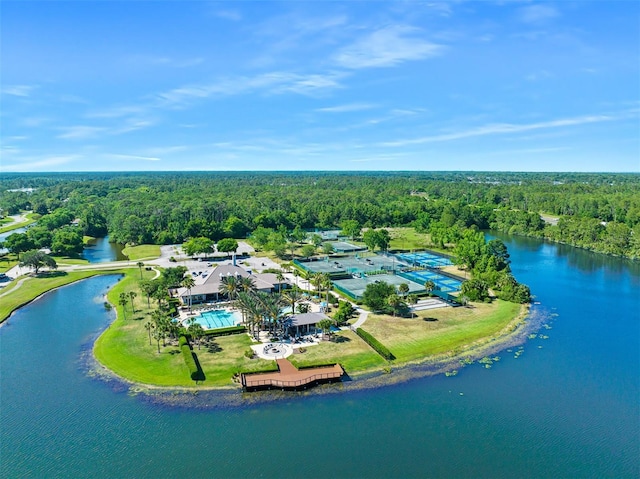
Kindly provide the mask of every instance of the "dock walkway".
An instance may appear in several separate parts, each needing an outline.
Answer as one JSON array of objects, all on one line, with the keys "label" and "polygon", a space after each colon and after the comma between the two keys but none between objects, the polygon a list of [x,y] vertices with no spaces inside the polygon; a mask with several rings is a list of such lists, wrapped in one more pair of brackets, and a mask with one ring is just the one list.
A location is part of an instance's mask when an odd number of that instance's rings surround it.
[{"label": "dock walkway", "polygon": [[306,388],[308,385],[338,380],[343,376],[344,372],[343,368],[338,364],[328,366],[304,369],[298,370],[288,359],[276,359],[279,371],[266,373],[242,373],[241,378],[242,386],[247,390],[265,389],[269,388],[298,389]]}]

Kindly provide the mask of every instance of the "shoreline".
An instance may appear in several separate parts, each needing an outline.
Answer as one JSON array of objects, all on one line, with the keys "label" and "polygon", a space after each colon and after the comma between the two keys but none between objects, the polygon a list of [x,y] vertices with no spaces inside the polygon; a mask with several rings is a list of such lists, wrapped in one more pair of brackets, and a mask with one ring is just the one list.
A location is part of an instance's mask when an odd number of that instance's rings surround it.
[{"label": "shoreline", "polygon": [[321,385],[302,391],[281,391],[276,389],[250,393],[244,392],[239,385],[219,386],[197,386],[197,388],[187,388],[179,386],[163,386],[134,382],[120,376],[100,362],[94,355],[94,347],[96,339],[112,324],[110,323],[89,341],[83,362],[88,376],[112,385],[118,391],[124,390],[154,404],[169,407],[200,408],[207,409],[216,408],[243,407],[285,399],[295,399],[311,396],[330,394],[340,394],[351,391],[374,389],[395,385],[422,378],[459,370],[483,358],[524,344],[532,332],[538,330],[545,323],[547,318],[537,311],[531,311],[531,305],[523,305],[517,316],[495,335],[474,342],[464,346],[460,354],[443,354],[427,357],[422,360],[390,365],[386,367],[357,372],[338,383]]}]

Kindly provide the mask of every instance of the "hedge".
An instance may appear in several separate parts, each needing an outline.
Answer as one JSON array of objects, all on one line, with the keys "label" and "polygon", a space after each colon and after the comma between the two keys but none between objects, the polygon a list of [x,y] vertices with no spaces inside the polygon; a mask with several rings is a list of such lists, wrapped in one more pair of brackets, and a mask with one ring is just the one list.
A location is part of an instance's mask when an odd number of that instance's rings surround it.
[{"label": "hedge", "polygon": [[179,346],[183,356],[185,363],[190,371],[190,375],[191,379],[197,381],[205,379],[204,374],[202,370],[195,354],[192,350],[187,339],[183,334],[179,338]]},{"label": "hedge", "polygon": [[241,325],[233,326],[225,328],[220,328],[204,331],[204,335],[208,337],[214,337],[238,334],[246,332],[246,327]]},{"label": "hedge", "polygon": [[395,356],[381,343],[374,337],[369,333],[361,328],[357,328],[356,333],[379,354],[386,360],[394,360]]}]

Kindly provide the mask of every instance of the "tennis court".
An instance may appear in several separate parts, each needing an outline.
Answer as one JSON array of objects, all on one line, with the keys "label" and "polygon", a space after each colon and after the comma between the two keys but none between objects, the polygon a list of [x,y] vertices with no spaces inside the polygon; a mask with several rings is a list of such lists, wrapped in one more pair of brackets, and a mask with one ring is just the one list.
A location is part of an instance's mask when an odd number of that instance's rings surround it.
[{"label": "tennis court", "polygon": [[408,284],[410,293],[424,291],[424,286],[399,276],[390,274],[375,274],[377,275],[365,276],[361,278],[356,278],[337,280],[333,282],[337,289],[344,289],[353,296],[357,298],[361,297],[365,290],[368,284],[374,283],[378,281],[382,281],[397,287],[403,283]]},{"label": "tennis court", "polygon": [[371,272],[384,270],[391,271],[395,269],[399,264],[395,257],[387,257],[380,255],[368,255],[365,257],[356,254],[342,257],[328,257],[319,261],[299,262],[297,264],[314,273],[344,274],[357,275],[365,274]]},{"label": "tennis court", "polygon": [[396,255],[398,259],[412,266],[419,266],[437,268],[451,265],[452,263],[449,258],[425,252],[416,252],[414,253],[404,253]]},{"label": "tennis court", "polygon": [[398,272],[398,276],[418,283],[424,285],[424,283],[430,280],[434,283],[439,290],[449,293],[459,291],[460,289],[461,281],[427,270],[423,270],[419,271],[408,271]]}]

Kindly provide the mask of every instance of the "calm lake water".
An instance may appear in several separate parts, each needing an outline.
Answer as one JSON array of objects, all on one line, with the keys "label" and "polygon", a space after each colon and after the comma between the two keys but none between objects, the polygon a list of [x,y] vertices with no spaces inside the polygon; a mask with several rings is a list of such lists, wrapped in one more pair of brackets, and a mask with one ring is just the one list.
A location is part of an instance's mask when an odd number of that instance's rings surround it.
[{"label": "calm lake water", "polygon": [[572,478],[587,477],[637,478],[640,473],[640,264],[531,240],[507,238],[516,277],[530,285],[540,304],[533,307],[536,314],[548,315],[550,329],[539,330],[549,339],[536,338],[525,342],[523,351],[516,359],[517,348],[500,353],[501,360],[488,369],[476,364],[466,367],[455,377],[433,376],[385,387],[327,395],[294,396],[282,401],[213,408],[171,407],[130,394],[116,384],[89,377],[84,360],[97,333],[114,319],[102,307],[103,295],[117,280],[113,277],[98,277],[56,291],[15,313],[0,330],[0,428],[0,477],[25,477],[225,477],[368,477]]},{"label": "calm lake water", "polygon": [[122,252],[124,245],[109,242],[109,237],[108,236],[101,238],[97,238],[95,244],[85,247],[81,256],[91,263],[97,263],[114,261],[127,260],[128,258]]}]

